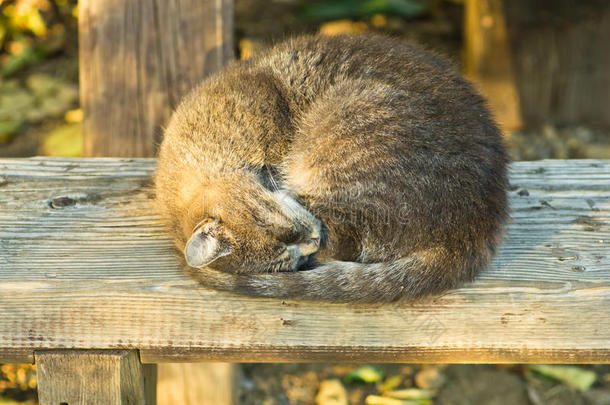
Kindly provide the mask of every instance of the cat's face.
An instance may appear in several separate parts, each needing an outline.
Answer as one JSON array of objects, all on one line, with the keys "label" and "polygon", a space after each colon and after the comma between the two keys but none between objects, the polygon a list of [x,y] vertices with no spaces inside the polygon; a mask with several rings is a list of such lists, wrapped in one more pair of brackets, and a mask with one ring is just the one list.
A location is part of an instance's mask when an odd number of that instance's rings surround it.
[{"label": "cat's face", "polygon": [[281,271],[294,271],[308,262],[324,243],[321,223],[291,196],[282,191],[271,192],[261,187],[254,187],[235,193],[225,191],[224,197],[213,204],[207,204],[203,212],[194,218],[197,222],[190,230],[186,229],[184,255],[189,266],[196,268],[209,267],[231,273],[254,273]]}]

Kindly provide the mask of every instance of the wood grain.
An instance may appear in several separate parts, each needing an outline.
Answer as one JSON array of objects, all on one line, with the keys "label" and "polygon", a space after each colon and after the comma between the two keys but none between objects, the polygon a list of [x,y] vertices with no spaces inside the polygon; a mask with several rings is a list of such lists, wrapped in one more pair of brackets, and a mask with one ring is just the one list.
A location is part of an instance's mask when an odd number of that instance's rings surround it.
[{"label": "wood grain", "polygon": [[161,126],[166,124],[170,114],[184,94],[209,73],[218,71],[233,55],[232,26],[233,0],[80,0],[79,5],[79,63],[81,104],[84,112],[85,156],[153,156],[162,134]]},{"label": "wood grain", "polygon": [[143,362],[202,361],[325,361],[610,363],[610,161],[546,161],[514,163],[511,173],[512,218],[504,244],[490,269],[482,273],[476,282],[427,301],[374,306],[249,299],[204,289],[183,274],[176,262],[172,246],[151,206],[150,176],[154,166],[153,159],[35,159],[0,160],[0,360],[6,362],[32,362],[35,349],[139,349]]},{"label": "wood grain", "polygon": [[145,378],[136,350],[92,351],[69,351],[55,350],[49,351],[36,352],[37,375],[39,399],[41,405],[155,405],[155,398],[146,398]]}]

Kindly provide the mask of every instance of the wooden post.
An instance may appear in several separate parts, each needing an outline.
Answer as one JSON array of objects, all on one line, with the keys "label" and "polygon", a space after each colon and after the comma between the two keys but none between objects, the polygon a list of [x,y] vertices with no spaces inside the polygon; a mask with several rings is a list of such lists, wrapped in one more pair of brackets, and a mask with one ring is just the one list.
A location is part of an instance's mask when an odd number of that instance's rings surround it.
[{"label": "wooden post", "polygon": [[512,67],[511,55],[504,14],[502,0],[467,0],[466,4],[464,28],[465,36],[464,68],[466,74],[479,88],[488,100],[489,104],[501,127],[506,132],[519,129],[522,125],[521,120],[519,100]]},{"label": "wooden post", "polygon": [[162,127],[183,95],[207,74],[218,70],[233,56],[232,33],[232,0],[80,0],[79,5],[79,57],[81,105],[84,113],[84,150],[86,156],[153,156],[162,135]]},{"label": "wooden post", "polygon": [[[202,364],[186,363],[165,363],[159,370],[159,379],[157,399],[159,404],[171,405],[175,404],[188,405],[220,405],[237,403],[235,396],[236,386],[240,376],[240,369],[231,363],[206,363]],[[185,387],[181,389],[176,387]]]},{"label": "wooden post", "polygon": [[[154,157],[162,133],[162,128],[183,96],[207,75],[220,69],[233,57],[233,0],[80,0],[79,5],[79,57],[81,105],[84,113],[84,156]],[[159,381],[164,392],[159,395],[159,405],[201,405],[205,404],[226,405],[233,403],[235,370],[227,373],[226,366],[210,364],[186,364],[179,367],[168,365],[159,365],[161,379],[166,375],[174,376],[171,384]],[[226,379],[214,381],[196,381],[195,376],[226,375]],[[172,402],[174,396],[184,394],[185,402]]]},{"label": "wooden post", "polygon": [[55,350],[34,353],[37,366],[38,389],[40,405],[156,405],[155,394],[146,390],[146,374],[143,370],[136,351],[121,350],[117,351],[91,350],[80,351],[76,350]]},{"label": "wooden post", "polygon": [[521,103],[524,126],[527,131],[535,131],[548,124],[558,126],[584,126],[607,131],[610,127],[610,54],[609,50],[610,34],[610,2],[595,0],[552,1],[540,0],[510,0],[505,2],[504,8],[512,53],[514,70]]}]

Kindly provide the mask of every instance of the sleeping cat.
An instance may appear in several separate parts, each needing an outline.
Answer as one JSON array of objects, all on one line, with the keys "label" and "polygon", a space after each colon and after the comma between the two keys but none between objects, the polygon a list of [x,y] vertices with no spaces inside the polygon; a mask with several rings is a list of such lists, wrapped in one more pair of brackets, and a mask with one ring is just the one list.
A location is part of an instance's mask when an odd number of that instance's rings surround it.
[{"label": "sleeping cat", "polygon": [[381,36],[305,37],[288,40],[249,60],[230,64],[224,71],[205,80],[186,97],[171,118],[162,141],[155,181],[157,206],[169,225],[177,247],[183,252],[191,274],[207,287],[251,296],[344,302],[384,302],[438,293],[473,279],[479,269],[486,267],[500,239],[507,212],[507,157],[500,133],[482,99],[445,59],[412,45]]}]

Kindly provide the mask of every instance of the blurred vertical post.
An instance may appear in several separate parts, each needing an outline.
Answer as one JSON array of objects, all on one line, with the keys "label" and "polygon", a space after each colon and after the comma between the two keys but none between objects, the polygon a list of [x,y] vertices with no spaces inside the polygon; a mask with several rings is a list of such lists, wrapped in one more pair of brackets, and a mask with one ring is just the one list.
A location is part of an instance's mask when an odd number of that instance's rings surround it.
[{"label": "blurred vertical post", "polygon": [[159,365],[157,392],[157,399],[158,405],[223,405],[238,404],[236,393],[240,375],[240,367],[227,363],[170,363]]},{"label": "blurred vertical post", "polygon": [[519,129],[522,125],[520,113],[519,99],[512,65],[511,54],[503,8],[502,0],[466,0],[465,20],[464,24],[465,40],[464,65],[465,73],[475,84],[487,99],[492,110],[501,127],[505,133]]},{"label": "blurred vertical post", "polygon": [[[162,129],[172,112],[186,92],[207,75],[218,70],[233,57],[233,0],[80,0],[79,5],[79,42],[80,98],[84,116],[84,156],[148,157],[154,155],[162,134]],[[167,365],[161,364],[158,385],[164,391],[158,393],[159,405],[179,404],[184,405],[227,405],[235,402],[234,389],[235,369],[228,365],[201,364]],[[145,366],[145,373],[155,373],[154,366]]]},{"label": "blurred vertical post", "polygon": [[[504,7],[513,60],[513,66],[519,93],[524,126],[527,131],[536,131],[547,125],[558,127],[582,126],[602,130],[605,134],[610,128],[610,0],[567,0],[563,1],[541,0],[512,0],[505,2]],[[587,156],[594,157],[597,152],[590,149],[588,144]]]},{"label": "blurred vertical post", "polygon": [[79,5],[79,44],[80,96],[84,117],[84,148],[86,156],[153,156],[162,134],[162,128],[183,95],[206,75],[219,69],[233,57],[232,30],[232,0],[80,0]]}]

